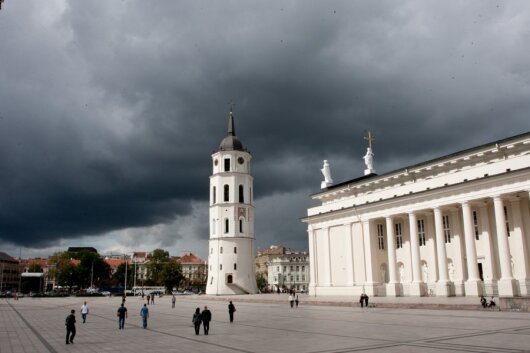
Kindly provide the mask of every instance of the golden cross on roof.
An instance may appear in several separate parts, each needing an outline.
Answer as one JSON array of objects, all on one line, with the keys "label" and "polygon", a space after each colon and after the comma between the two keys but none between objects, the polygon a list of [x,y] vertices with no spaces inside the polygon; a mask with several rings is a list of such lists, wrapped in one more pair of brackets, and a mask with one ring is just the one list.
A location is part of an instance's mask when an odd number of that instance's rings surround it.
[{"label": "golden cross on roof", "polygon": [[368,136],[365,136],[364,139],[368,141],[369,148],[371,149],[372,147],[372,141],[376,140],[375,139],[375,137],[370,133],[372,132],[368,131]]}]

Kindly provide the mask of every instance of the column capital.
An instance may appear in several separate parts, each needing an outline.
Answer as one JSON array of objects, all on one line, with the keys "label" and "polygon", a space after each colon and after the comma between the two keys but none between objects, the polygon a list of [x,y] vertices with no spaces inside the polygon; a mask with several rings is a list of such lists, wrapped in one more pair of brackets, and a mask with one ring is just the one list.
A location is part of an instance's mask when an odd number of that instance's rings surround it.
[{"label": "column capital", "polygon": [[434,209],[433,210],[435,214],[438,213],[442,213],[443,210],[441,206],[436,206],[432,208]]}]

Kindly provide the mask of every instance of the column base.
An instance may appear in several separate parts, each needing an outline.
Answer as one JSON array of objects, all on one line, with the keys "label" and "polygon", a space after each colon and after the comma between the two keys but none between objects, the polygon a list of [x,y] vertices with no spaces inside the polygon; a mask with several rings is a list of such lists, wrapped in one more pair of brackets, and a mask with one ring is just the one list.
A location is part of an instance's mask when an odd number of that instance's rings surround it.
[{"label": "column base", "polygon": [[520,295],[523,296],[530,296],[530,278],[524,278],[526,279],[522,279],[518,280],[519,284]]},{"label": "column base", "polygon": [[448,281],[438,281],[436,284],[436,296],[445,297],[454,296],[454,286],[452,282]]},{"label": "column base", "polygon": [[308,285],[308,295],[310,296],[314,296],[316,297],[317,295],[316,290],[316,286],[317,285],[309,283],[311,284]]},{"label": "column base", "polygon": [[466,281],[464,285],[465,289],[465,296],[473,296],[477,297],[483,294],[483,288],[482,281],[478,280],[470,280]]},{"label": "column base", "polygon": [[387,283],[386,286],[386,296],[389,297],[396,297],[401,295],[401,285],[398,283]]},{"label": "column base", "polygon": [[503,279],[501,278],[498,282],[498,287],[499,297],[513,297],[518,295],[516,279]]},{"label": "column base", "polygon": [[412,296],[418,297],[426,295],[423,287],[424,287],[422,282],[411,282],[409,286],[409,295]]},{"label": "column base", "polygon": [[362,293],[364,293],[368,295],[369,296],[377,296],[377,283],[369,283],[367,284],[363,284],[362,287]]}]

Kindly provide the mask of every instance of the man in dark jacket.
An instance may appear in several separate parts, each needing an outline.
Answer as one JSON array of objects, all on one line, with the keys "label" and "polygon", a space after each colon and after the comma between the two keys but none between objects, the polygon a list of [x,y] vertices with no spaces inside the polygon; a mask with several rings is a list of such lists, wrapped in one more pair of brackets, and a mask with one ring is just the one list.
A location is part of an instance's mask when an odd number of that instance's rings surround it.
[{"label": "man in dark jacket", "polygon": [[212,319],[212,315],[209,309],[205,306],[203,311],[202,312],[201,317],[202,315],[202,320],[204,332],[205,335],[208,335],[209,329],[209,323]]},{"label": "man in dark jacket", "polygon": [[228,306],[229,315],[230,319],[230,322],[233,322],[234,314],[235,310],[236,311],[235,307],[232,302],[231,300]]},{"label": "man in dark jacket", "polygon": [[68,315],[65,321],[66,329],[66,344],[74,343],[73,340],[76,334],[76,329],[75,325],[76,321],[75,314],[75,310],[72,309],[70,315]]}]

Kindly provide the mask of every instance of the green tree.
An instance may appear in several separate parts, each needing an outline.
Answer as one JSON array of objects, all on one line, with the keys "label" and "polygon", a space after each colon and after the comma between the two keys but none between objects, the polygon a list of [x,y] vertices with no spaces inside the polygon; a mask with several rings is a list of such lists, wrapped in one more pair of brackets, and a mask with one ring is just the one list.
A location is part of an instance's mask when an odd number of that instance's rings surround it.
[{"label": "green tree", "polygon": [[149,258],[149,261],[146,266],[147,270],[147,284],[154,285],[162,285],[163,283],[160,276],[164,266],[164,264],[170,261],[169,252],[162,249],[155,249],[152,254]]},{"label": "green tree", "polygon": [[56,284],[62,285],[67,277],[68,277],[66,273],[63,273],[63,271],[69,271],[72,269],[69,267],[71,264],[70,254],[67,252],[58,252],[49,257],[48,262],[49,263],[48,278],[51,280],[55,280]]},{"label": "green tree", "polygon": [[61,266],[60,270],[57,273],[56,279],[58,284],[64,287],[68,287],[69,291],[75,286],[79,284],[78,280],[79,276],[78,266],[71,263]]},{"label": "green tree", "polygon": [[126,270],[126,265],[125,263],[121,263],[116,269],[116,270],[112,277],[112,281],[114,285],[119,285],[124,286],[125,284],[125,272],[127,272],[127,288],[132,288],[134,279],[134,272],[131,266],[127,265],[127,269]]},{"label": "green tree", "polygon": [[262,273],[258,273],[256,276],[256,280],[258,289],[261,290],[265,287],[266,287],[268,283],[267,284],[267,279]]},{"label": "green tree", "polygon": [[90,286],[91,284],[95,286],[99,286],[103,283],[109,280],[111,275],[111,269],[109,265],[96,253],[84,250],[86,251],[81,251],[75,254],[75,258],[80,259],[79,270],[79,283],[81,287],[86,288]]},{"label": "green tree", "polygon": [[181,268],[181,264],[176,261],[177,260],[171,260],[164,263],[162,270],[160,274],[160,279],[163,284],[169,292],[174,288],[178,288],[178,286],[183,278],[182,270]]},{"label": "green tree", "polygon": [[43,271],[43,270],[42,266],[38,263],[33,263],[28,266],[28,272],[38,272],[42,273]]}]

